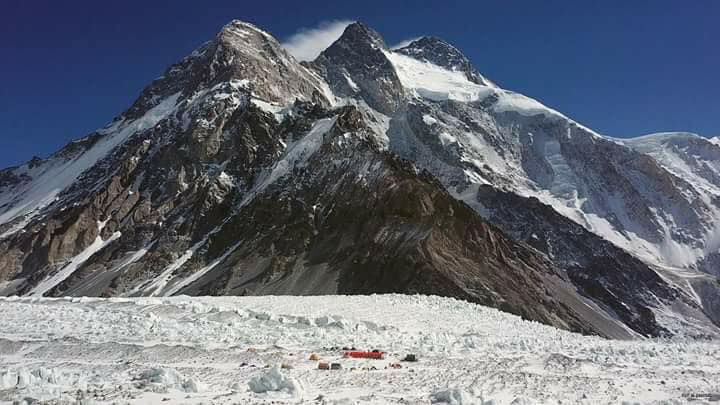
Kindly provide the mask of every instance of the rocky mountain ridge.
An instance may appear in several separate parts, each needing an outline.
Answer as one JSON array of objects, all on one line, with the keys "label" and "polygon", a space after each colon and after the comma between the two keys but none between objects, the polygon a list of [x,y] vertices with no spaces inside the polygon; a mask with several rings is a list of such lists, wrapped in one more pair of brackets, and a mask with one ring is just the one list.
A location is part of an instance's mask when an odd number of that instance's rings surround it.
[{"label": "rocky mountain ridge", "polygon": [[457,49],[437,38],[422,38],[399,50],[389,50],[378,33],[356,22],[312,63],[297,63],[270,34],[250,24],[236,20],[146,88],[135,103],[107,127],[73,143],[47,159],[0,171],[0,284],[0,294],[58,295],[297,294],[397,292],[449,295],[489,305],[562,328],[612,337],[718,334],[720,304],[712,232],[717,216],[714,144],[662,142],[682,158],[672,160],[655,142],[625,141],[603,137],[531,99],[500,88],[482,76]]}]

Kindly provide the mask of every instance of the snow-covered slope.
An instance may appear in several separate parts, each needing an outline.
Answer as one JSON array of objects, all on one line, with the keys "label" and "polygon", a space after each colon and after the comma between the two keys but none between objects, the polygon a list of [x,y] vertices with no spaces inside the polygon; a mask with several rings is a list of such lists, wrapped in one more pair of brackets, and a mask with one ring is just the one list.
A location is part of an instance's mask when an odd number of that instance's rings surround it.
[{"label": "snow-covered slope", "polygon": [[[415,61],[406,56],[389,53],[389,58],[393,63],[404,85],[419,97],[411,103],[410,113],[422,114],[423,120],[410,129],[425,148],[432,148],[433,136],[443,145],[443,152],[429,153],[426,159],[436,161],[440,153],[451,156],[448,169],[466,175],[465,184],[492,183],[512,190],[522,195],[536,197],[588,229],[653,263],[682,267],[692,266],[702,257],[704,250],[717,250],[713,244],[716,213],[710,201],[694,202],[701,190],[696,190],[682,178],[675,178],[663,168],[608,139],[601,137],[532,99],[492,87],[477,85],[468,81],[458,72],[451,72],[432,64]],[[398,153],[419,161],[422,166],[432,166],[435,162],[426,162],[415,153],[421,145],[404,143],[409,136],[398,131]],[[464,101],[464,105],[450,107],[437,101]],[[701,227],[692,232],[686,230],[692,224]]]},{"label": "snow-covered slope", "polygon": [[[423,54],[423,48],[432,47],[433,40],[424,39],[398,51],[385,51],[409,97],[408,110],[394,116],[396,125],[391,122],[390,135],[391,150],[429,169],[450,189],[455,188],[459,197],[483,212],[482,204],[468,188],[475,184],[491,184],[524,196],[537,198],[568,218],[650,263],[667,267],[705,269],[702,265],[709,255],[717,254],[718,248],[717,169],[714,159],[718,147],[703,138],[677,134],[658,135],[629,140],[617,140],[601,136],[533,99],[499,88],[491,83],[473,83],[460,71],[445,68],[421,58],[415,60],[412,55]],[[674,149],[657,149],[658,144],[669,145]]]},{"label": "snow-covered slope", "polygon": [[434,101],[444,101],[449,100],[463,102],[478,102],[491,97],[495,100],[493,108],[496,112],[506,112],[510,111],[529,116],[540,114],[564,117],[559,113],[526,96],[506,90],[501,89],[490,83],[477,84],[468,79],[464,72],[456,70],[450,70],[427,61],[421,61],[401,53],[392,51],[385,51],[384,54],[392,64],[403,86],[410,91],[411,95],[421,98]]},{"label": "snow-covered slope", "polygon": [[389,50],[378,33],[358,22],[347,27],[342,36],[310,63],[297,63],[270,34],[249,23],[234,21],[144,89],[138,99],[107,128],[74,143],[46,160],[36,159],[19,168],[0,171],[0,294],[133,296],[186,294],[215,295],[417,292],[451,296],[489,305],[565,329],[617,338],[644,336],[715,336],[720,318],[720,286],[711,275],[697,277],[697,267],[710,273],[720,260],[713,259],[716,199],[708,193],[714,169],[703,170],[701,163],[674,170],[650,153],[597,134],[535,100],[501,88],[484,78],[456,48],[436,38],[422,38],[399,50]]},{"label": "snow-covered slope", "polygon": [[[604,239],[651,265],[673,273],[672,279],[680,279],[681,288],[693,300],[700,288],[713,297],[703,296],[705,309],[716,322],[720,319],[715,304],[707,305],[720,292],[713,278],[696,274],[700,270],[716,275],[717,264],[716,231],[719,217],[715,199],[703,197],[704,191],[675,171],[668,169],[649,155],[635,150],[616,140],[602,136],[535,100],[501,88],[479,75],[472,76],[473,68],[458,62],[458,51],[437,38],[423,38],[398,51],[383,48],[375,33],[370,32],[373,55],[382,54],[393,68],[385,68],[378,81],[391,84],[396,78],[402,88],[394,93],[404,96],[403,107],[382,110],[389,118],[386,142],[388,149],[433,174],[459,199],[515,237],[536,247],[570,271],[578,264],[587,268],[609,259],[614,261],[623,254],[604,245]],[[359,28],[349,37],[342,36],[332,47],[334,59],[342,61],[357,58],[353,44],[358,43]],[[353,95],[374,101],[368,105],[387,105],[393,99],[367,85],[367,94]],[[495,197],[507,192],[525,199],[511,212]],[[694,280],[711,280],[702,287],[686,289],[688,275]],[[332,88],[342,92],[342,85],[331,75],[325,74]],[[551,207],[550,211],[534,209],[535,200]],[[353,69],[344,68],[351,81],[358,81]],[[333,70],[321,56],[321,72]],[[575,227],[550,212],[555,211],[582,228]],[[627,262],[616,267],[630,272]],[[584,229],[600,237],[596,239],[584,234]],[[513,222],[521,217],[526,223]]]},{"label": "snow-covered slope", "polygon": [[141,117],[136,119],[120,119],[88,138],[75,142],[48,159],[37,163],[28,163],[16,168],[4,171],[4,176],[21,180],[15,183],[0,184],[0,226],[11,221],[15,222],[12,227],[0,234],[0,239],[20,230],[42,209],[54,201],[60,193],[74,183],[83,172],[92,167],[100,160],[106,157],[112,150],[126,141],[130,136],[153,127],[173,112],[179,95],[176,93],[160,101]]},{"label": "snow-covered slope", "polygon": [[392,63],[403,86],[409,90],[415,95],[433,100],[439,100],[476,101],[487,96],[492,93],[492,88],[470,82],[463,72],[447,70],[441,67],[428,62],[423,62],[408,56],[390,51],[385,51],[385,55]]},{"label": "snow-covered slope", "polygon": [[705,259],[720,252],[720,235],[716,219],[720,213],[718,206],[718,199],[720,195],[720,147],[710,139],[704,138],[698,135],[689,133],[659,133],[628,139],[616,139],[616,141],[628,146],[634,150],[652,157],[666,170],[674,176],[688,183],[696,193],[692,196],[699,199],[697,205],[704,204],[712,208],[714,228],[710,229],[705,236],[704,244],[698,244],[687,250],[687,261],[690,265],[697,264],[702,269],[712,274],[719,274],[715,263],[711,266],[702,266]]},{"label": "snow-covered slope", "polygon": [[[376,295],[370,296],[168,298],[108,299],[62,299],[0,298],[0,401],[31,399],[50,401],[81,401],[97,403],[344,403],[375,404],[440,403],[440,398],[463,397],[463,404],[652,404],[715,400],[718,394],[720,346],[712,341],[611,341],[564,332],[492,309],[452,299],[423,296]],[[342,347],[386,351],[385,360],[354,360],[342,358]],[[318,371],[318,361],[309,359],[313,353],[323,361],[341,363],[342,370]],[[415,354],[419,362],[401,362],[405,354]],[[388,368],[388,364],[399,363],[401,368]]]}]

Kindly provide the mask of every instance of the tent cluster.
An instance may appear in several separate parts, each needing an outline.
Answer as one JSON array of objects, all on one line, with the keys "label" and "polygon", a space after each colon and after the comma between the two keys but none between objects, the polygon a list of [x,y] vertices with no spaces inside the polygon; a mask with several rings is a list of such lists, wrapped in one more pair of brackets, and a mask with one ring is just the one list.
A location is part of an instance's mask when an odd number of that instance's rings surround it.
[{"label": "tent cluster", "polygon": [[[387,353],[379,350],[363,351],[356,350],[355,348],[343,348],[343,358],[348,359],[358,359],[381,360],[387,359],[386,358]],[[316,354],[314,353],[309,356],[308,360],[313,361],[318,361],[318,370],[340,370],[343,368],[341,362],[330,362],[324,361]],[[408,354],[400,361],[409,362],[418,362],[416,354]],[[396,363],[389,363],[384,369],[399,369],[403,367],[400,363],[394,362]],[[371,366],[366,368],[369,370],[376,370],[379,368],[375,366]],[[356,368],[350,368],[353,370]]]}]

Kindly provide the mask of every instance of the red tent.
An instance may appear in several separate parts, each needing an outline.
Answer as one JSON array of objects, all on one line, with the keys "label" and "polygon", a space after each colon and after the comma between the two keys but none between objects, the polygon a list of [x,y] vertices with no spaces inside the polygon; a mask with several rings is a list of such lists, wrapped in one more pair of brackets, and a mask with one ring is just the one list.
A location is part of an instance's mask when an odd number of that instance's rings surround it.
[{"label": "red tent", "polygon": [[386,353],[377,351],[349,351],[344,354],[345,357],[360,358],[379,359],[383,359]]}]

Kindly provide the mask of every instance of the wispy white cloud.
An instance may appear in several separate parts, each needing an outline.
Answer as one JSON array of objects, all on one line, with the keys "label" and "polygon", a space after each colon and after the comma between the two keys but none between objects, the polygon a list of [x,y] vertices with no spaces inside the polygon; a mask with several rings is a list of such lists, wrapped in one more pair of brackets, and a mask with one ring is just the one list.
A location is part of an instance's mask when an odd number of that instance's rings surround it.
[{"label": "wispy white cloud", "polygon": [[309,28],[303,28],[283,42],[282,46],[297,59],[301,61],[308,61],[313,60],[324,50],[342,35],[345,28],[354,21],[346,20],[333,20],[321,22],[317,27]]},{"label": "wispy white cloud", "polygon": [[399,49],[404,47],[408,45],[414,41],[419,39],[423,37],[421,36],[417,36],[419,37],[414,37],[410,38],[400,41],[394,45],[390,46],[390,49]]}]

